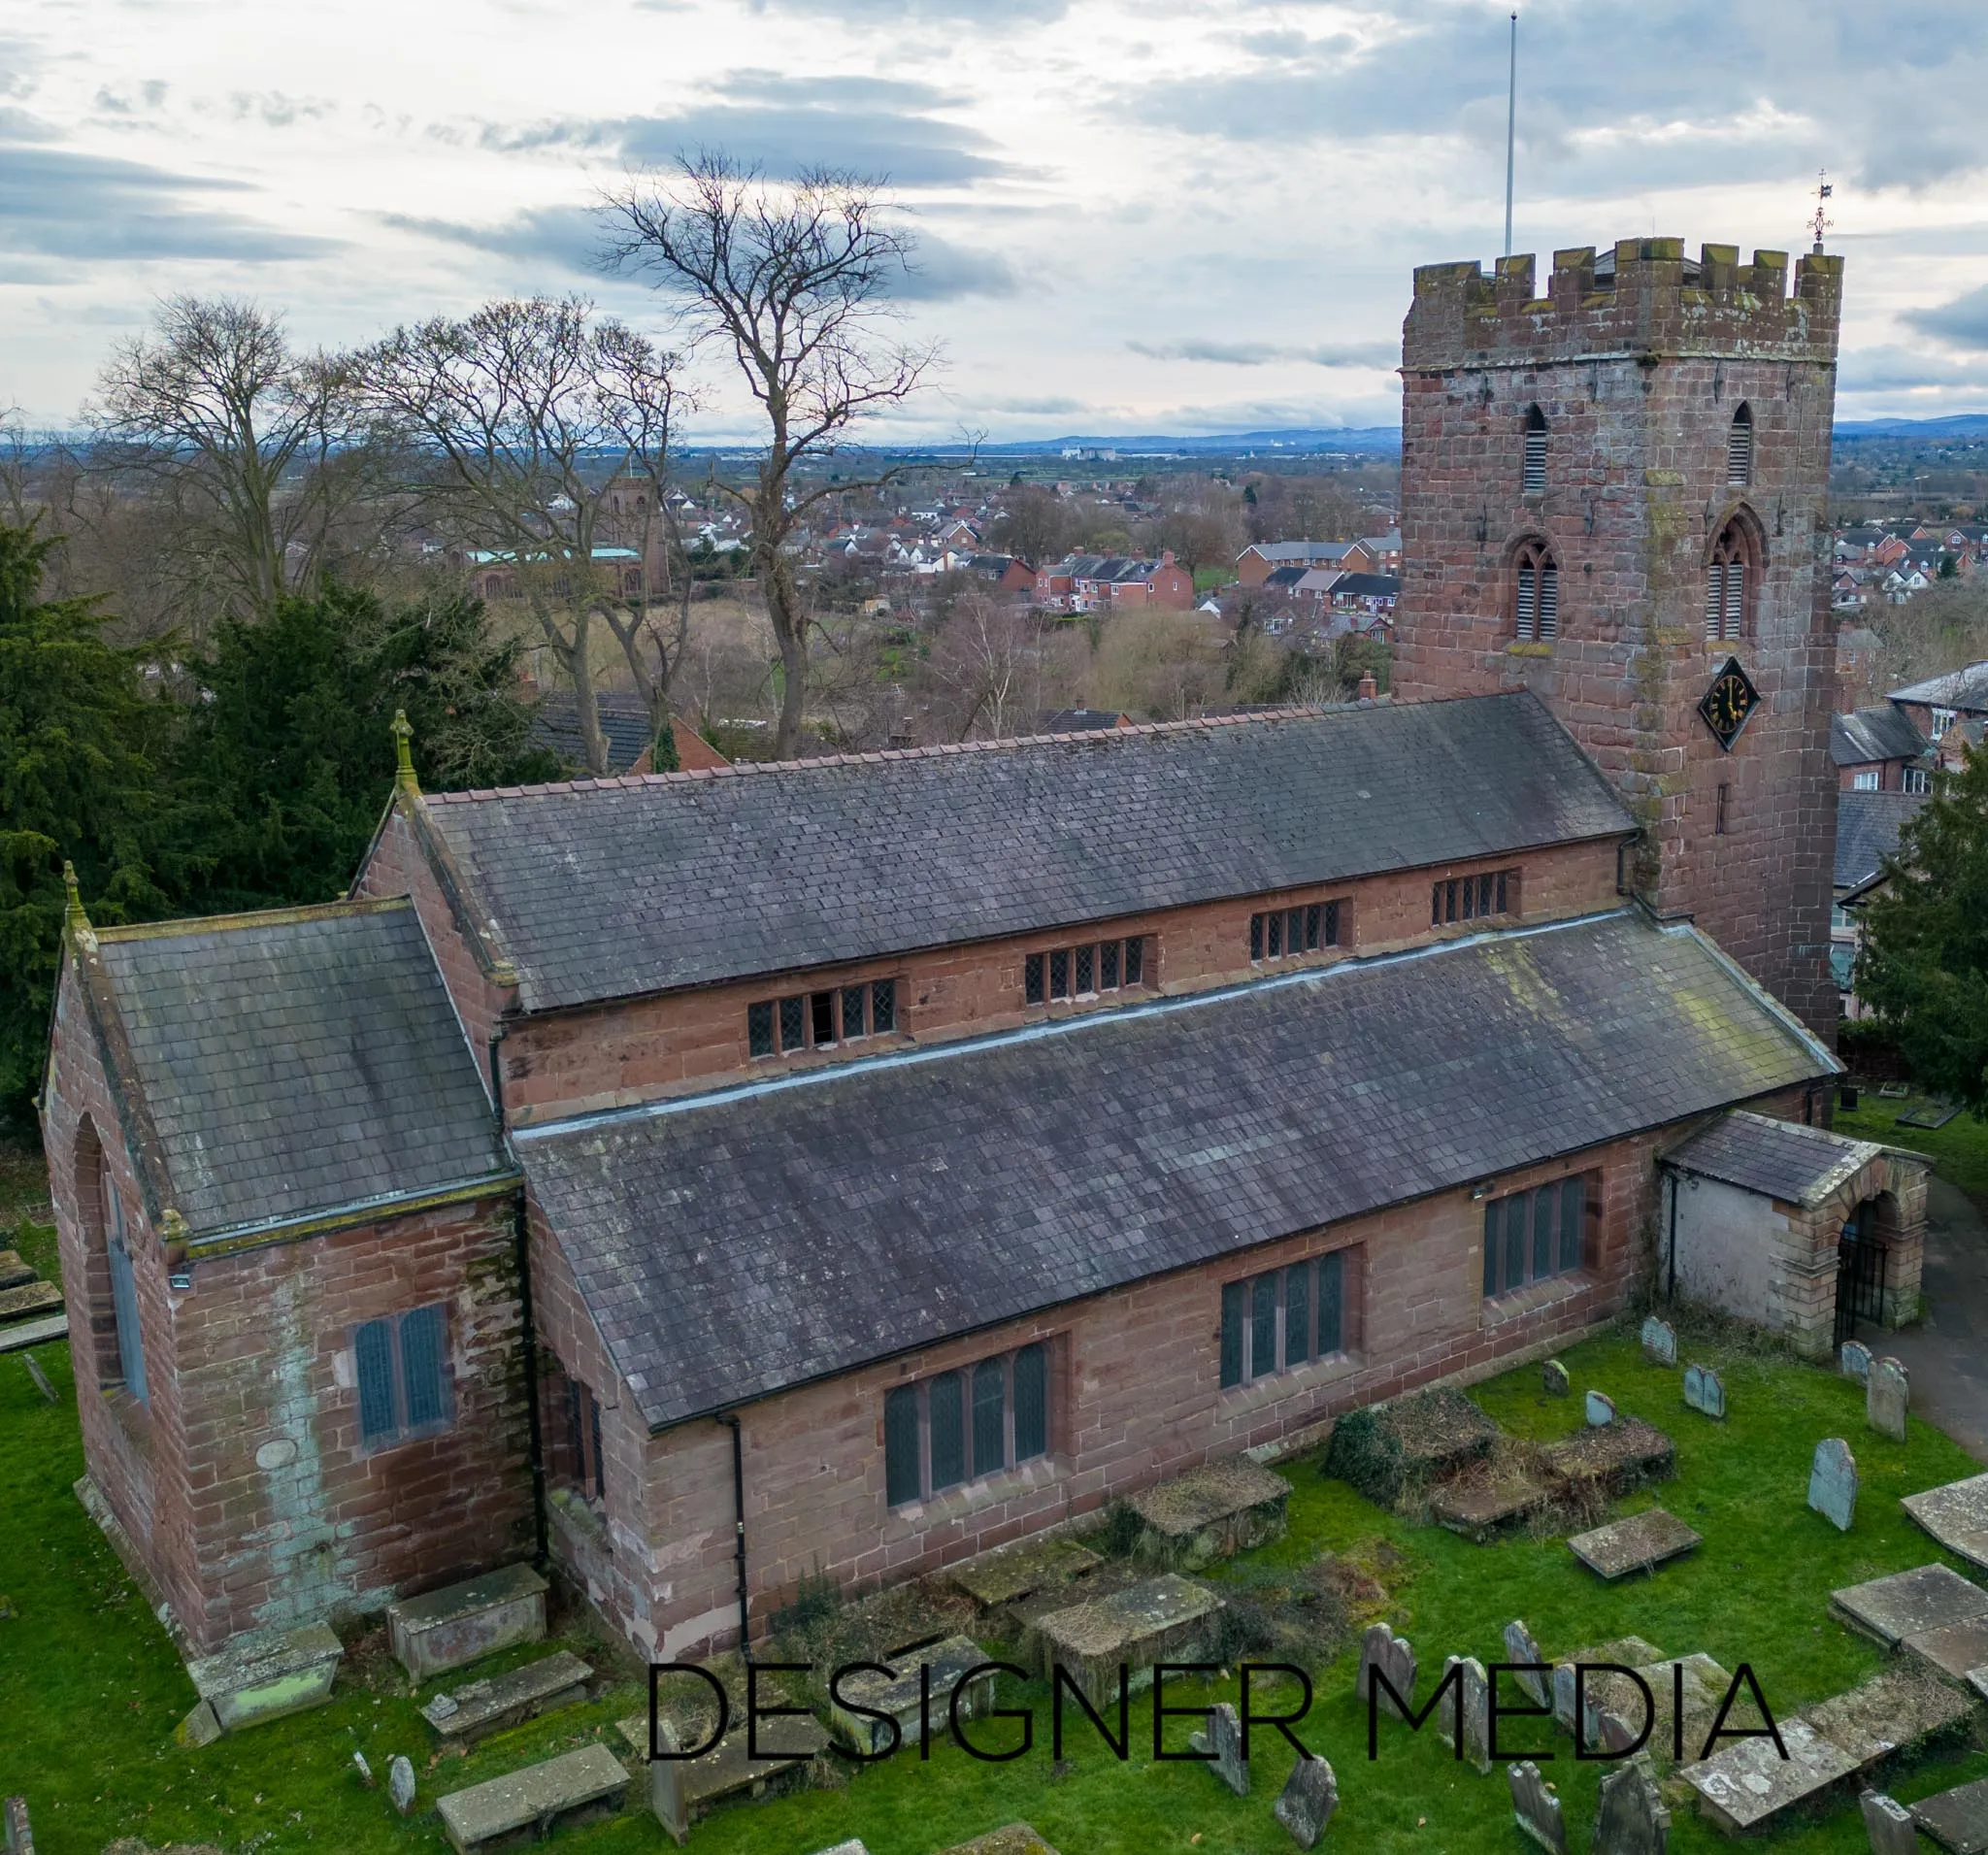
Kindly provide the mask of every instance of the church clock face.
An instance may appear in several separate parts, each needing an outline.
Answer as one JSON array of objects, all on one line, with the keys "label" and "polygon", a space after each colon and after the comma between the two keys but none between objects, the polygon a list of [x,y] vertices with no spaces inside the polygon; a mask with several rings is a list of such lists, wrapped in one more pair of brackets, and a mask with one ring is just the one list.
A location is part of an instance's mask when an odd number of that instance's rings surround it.
[{"label": "church clock face", "polygon": [[1699,706],[1700,714],[1724,750],[1729,751],[1760,701],[1758,693],[1737,657],[1730,657],[1715,675]]}]

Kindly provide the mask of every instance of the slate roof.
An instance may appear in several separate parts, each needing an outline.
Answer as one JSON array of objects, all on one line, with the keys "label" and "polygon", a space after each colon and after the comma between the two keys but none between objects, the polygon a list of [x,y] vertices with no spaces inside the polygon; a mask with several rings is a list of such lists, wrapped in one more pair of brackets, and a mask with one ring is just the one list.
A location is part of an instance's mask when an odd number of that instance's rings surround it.
[{"label": "slate roof", "polygon": [[1897,759],[1914,759],[1926,754],[1928,745],[1912,722],[1899,710],[1888,703],[1832,716],[1830,745],[1833,763],[1838,767]]},{"label": "slate roof", "polygon": [[[622,773],[653,745],[654,737],[646,704],[638,697],[597,691],[596,704],[600,726],[608,747],[609,772]],[[584,768],[585,757],[576,702],[572,695],[553,692],[542,697],[533,713],[531,737],[535,745],[548,747],[575,768]]]},{"label": "slate roof", "polygon": [[1737,1110],[1720,1118],[1670,1153],[1665,1163],[1679,1170],[1727,1182],[1781,1202],[1807,1205],[1820,1203],[1884,1148],[1878,1143],[1850,1140],[1825,1130]]},{"label": "slate roof", "polygon": [[354,906],[99,932],[99,948],[146,1104],[159,1134],[177,1206],[195,1238],[512,1174],[472,1052],[456,1018],[411,904]]},{"label": "slate roof", "polygon": [[1835,1072],[1835,1061],[1699,934],[1626,912],[1306,973],[666,1106],[514,1132],[514,1148],[599,1328],[652,1428],[970,1331],[1728,1105]]},{"label": "slate roof", "polygon": [[1897,852],[1902,825],[1926,804],[1928,795],[1882,791],[1872,792],[1844,791],[1839,793],[1833,883],[1838,890],[1859,887],[1878,874],[1884,857]]},{"label": "slate roof", "polygon": [[436,794],[423,803],[472,890],[474,914],[517,971],[523,1008],[534,1010],[1080,923],[1192,903],[1626,833],[1634,824],[1611,788],[1537,699],[1517,694],[1090,732],[1080,736],[742,767],[606,784],[584,781],[495,794]]},{"label": "slate roof", "polygon": [[1988,659],[1890,692],[1889,700],[1964,710],[1988,711]]}]

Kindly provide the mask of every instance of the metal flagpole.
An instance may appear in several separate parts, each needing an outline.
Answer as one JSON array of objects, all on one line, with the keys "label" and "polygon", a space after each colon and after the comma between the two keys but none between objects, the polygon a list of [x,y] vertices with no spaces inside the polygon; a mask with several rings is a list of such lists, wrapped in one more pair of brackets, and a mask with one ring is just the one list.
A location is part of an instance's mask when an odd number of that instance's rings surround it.
[{"label": "metal flagpole", "polygon": [[1504,255],[1510,256],[1512,249],[1513,188],[1515,141],[1516,37],[1517,11],[1510,14],[1510,49],[1508,129],[1508,163],[1505,223]]}]

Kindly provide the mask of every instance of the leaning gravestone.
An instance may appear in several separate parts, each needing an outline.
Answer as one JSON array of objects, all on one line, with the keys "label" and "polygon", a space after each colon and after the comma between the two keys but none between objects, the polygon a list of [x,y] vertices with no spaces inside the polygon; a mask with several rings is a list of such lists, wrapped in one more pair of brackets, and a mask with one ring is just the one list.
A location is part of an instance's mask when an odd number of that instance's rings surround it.
[{"label": "leaning gravestone", "polygon": [[1844,1375],[1859,1382],[1868,1384],[1872,1363],[1872,1356],[1868,1346],[1854,1340],[1844,1342],[1839,1352],[1839,1364]]},{"label": "leaning gravestone", "polygon": [[1302,1849],[1311,1850],[1324,1833],[1339,1804],[1336,1777],[1331,1766],[1325,1759],[1309,1755],[1299,1760],[1274,1808],[1274,1814]]},{"label": "leaning gravestone", "polygon": [[1568,1396],[1572,1385],[1570,1375],[1565,1365],[1557,1359],[1549,1358],[1542,1365],[1542,1389],[1549,1396]]},{"label": "leaning gravestone", "polygon": [[1515,1620],[1506,1626],[1503,1635],[1508,1662],[1521,1666],[1514,1677],[1528,1697],[1538,1706],[1551,1706],[1550,1674],[1524,1669],[1525,1664],[1546,1665],[1546,1660],[1524,1620]]},{"label": "leaning gravestone", "polygon": [[404,1816],[410,1813],[415,1801],[416,1783],[412,1764],[406,1756],[396,1754],[390,1761],[388,1778],[388,1795],[397,1811]]},{"label": "leaning gravestone", "polygon": [[1870,1428],[1894,1441],[1903,1442],[1905,1439],[1905,1420],[1909,1403],[1909,1378],[1906,1369],[1895,1358],[1883,1357],[1872,1365],[1867,1390],[1867,1421]]},{"label": "leaning gravestone", "polygon": [[1640,1755],[1603,1776],[1599,1784],[1597,1825],[1591,1845],[1592,1855],[1667,1855],[1670,1819],[1646,1756]]},{"label": "leaning gravestone", "polygon": [[1867,1788],[1859,1796],[1872,1855],[1919,1855],[1918,1832],[1909,1811],[1888,1795]]},{"label": "leaning gravestone", "polygon": [[1652,1314],[1643,1321],[1640,1332],[1640,1342],[1645,1358],[1652,1363],[1674,1367],[1676,1360],[1676,1342],[1674,1330],[1666,1322]]},{"label": "leaning gravestone", "polygon": [[[1378,1696],[1381,1709],[1403,1718],[1402,1706],[1412,1708],[1417,1672],[1416,1654],[1408,1639],[1398,1638],[1387,1623],[1375,1623],[1365,1633],[1357,1676],[1356,1697],[1363,1709],[1370,1704],[1370,1693]],[[1401,1706],[1389,1697],[1388,1689],[1374,1679],[1369,1671],[1376,1671],[1400,1698]]]},{"label": "leaning gravestone", "polygon": [[1617,1411],[1613,1401],[1607,1395],[1591,1389],[1585,1393],[1585,1420],[1589,1427],[1605,1427],[1616,1421]]},{"label": "leaning gravestone", "polygon": [[8,1855],[34,1855],[34,1843],[27,1804],[23,1795],[9,1796],[0,1806],[0,1824],[4,1824],[4,1845]]},{"label": "leaning gravestone", "polygon": [[1189,1742],[1191,1750],[1202,1755],[1214,1754],[1209,1766],[1212,1772],[1238,1796],[1248,1796],[1250,1789],[1249,1768],[1242,1749],[1242,1731],[1239,1717],[1232,1704],[1220,1703],[1210,1710],[1209,1731],[1191,1734]]},{"label": "leaning gravestone", "polygon": [[1483,1665],[1474,1657],[1467,1657],[1462,1661],[1463,1723],[1463,1757],[1474,1766],[1480,1775],[1488,1775],[1494,1767],[1489,1750],[1489,1680]]},{"label": "leaning gravestone", "polygon": [[1722,1378],[1715,1369],[1695,1364],[1687,1367],[1684,1378],[1684,1401],[1687,1407],[1712,1418],[1723,1420],[1726,1414],[1725,1396]]},{"label": "leaning gravestone", "polygon": [[1827,1518],[1841,1531],[1849,1531],[1853,1523],[1859,1483],[1856,1462],[1844,1440],[1827,1439],[1815,1445],[1807,1501],[1808,1507]]},{"label": "leaning gravestone", "polygon": [[1518,1829],[1551,1855],[1567,1855],[1567,1840],[1560,1800],[1546,1788],[1534,1762],[1524,1759],[1507,1767],[1515,1819]]}]

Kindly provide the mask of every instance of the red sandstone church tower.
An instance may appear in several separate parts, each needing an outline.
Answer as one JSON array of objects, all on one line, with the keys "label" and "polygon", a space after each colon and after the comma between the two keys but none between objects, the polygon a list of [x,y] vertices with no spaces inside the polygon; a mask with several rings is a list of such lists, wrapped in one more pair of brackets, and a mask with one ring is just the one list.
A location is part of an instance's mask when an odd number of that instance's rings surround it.
[{"label": "red sandstone church tower", "polygon": [[1474,262],[1418,267],[1404,334],[1402,532],[1407,568],[1399,605],[1393,688],[1406,701],[1529,686],[1616,781],[1644,829],[1622,881],[1663,917],[1690,916],[1763,985],[1827,1037],[1834,1032],[1838,996],[1826,962],[1837,791],[1827,753],[1834,673],[1827,509],[1842,260],[1819,253],[1799,259],[1790,295],[1785,253],[1760,250],[1742,267],[1735,248],[1707,245],[1691,260],[1678,240],[1649,239],[1557,252],[1544,297],[1535,296],[1533,257],[1506,257],[1488,279]]}]

